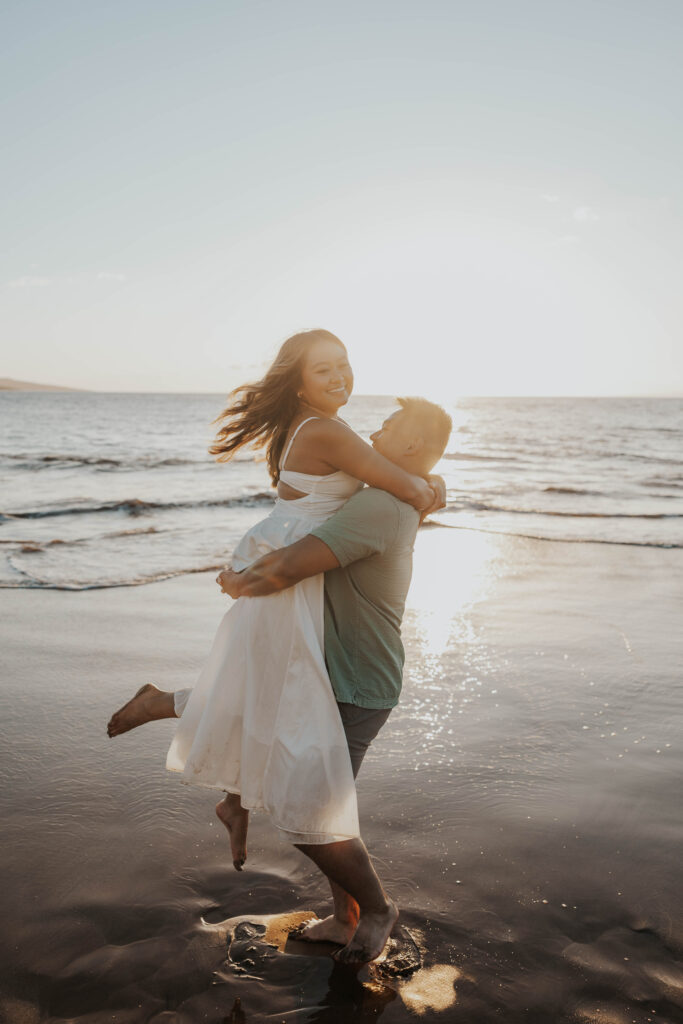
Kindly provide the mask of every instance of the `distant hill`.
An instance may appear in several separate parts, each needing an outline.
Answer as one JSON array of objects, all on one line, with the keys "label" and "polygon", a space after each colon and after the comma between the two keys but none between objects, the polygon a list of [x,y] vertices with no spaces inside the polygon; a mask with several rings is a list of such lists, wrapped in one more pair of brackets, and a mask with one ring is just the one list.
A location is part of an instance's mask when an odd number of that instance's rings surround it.
[{"label": "distant hill", "polygon": [[32,382],[20,381],[9,378],[0,378],[0,390],[53,391],[74,391],[78,389],[43,384]]}]

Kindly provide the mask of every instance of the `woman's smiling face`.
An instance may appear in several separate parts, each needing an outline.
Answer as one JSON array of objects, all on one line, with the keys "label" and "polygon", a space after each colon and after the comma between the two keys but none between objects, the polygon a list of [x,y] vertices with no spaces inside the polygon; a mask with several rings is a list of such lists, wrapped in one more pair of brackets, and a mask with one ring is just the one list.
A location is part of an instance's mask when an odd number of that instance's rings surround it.
[{"label": "woman's smiling face", "polygon": [[334,416],[339,408],[347,403],[353,388],[353,374],[346,351],[340,344],[327,340],[321,340],[314,343],[309,350],[302,369],[299,396],[302,403],[329,416]]}]

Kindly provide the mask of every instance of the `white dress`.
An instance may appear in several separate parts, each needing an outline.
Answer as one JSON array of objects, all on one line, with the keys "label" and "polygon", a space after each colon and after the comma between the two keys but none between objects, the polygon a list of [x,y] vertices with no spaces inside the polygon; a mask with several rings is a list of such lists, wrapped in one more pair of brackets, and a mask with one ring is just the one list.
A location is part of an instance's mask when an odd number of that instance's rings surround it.
[{"label": "white dress", "polygon": [[[285,840],[314,845],[357,837],[359,833],[356,792],[345,735],[324,659],[323,615],[324,581],[322,574],[268,597],[238,598],[223,617],[206,664],[187,701],[167,757],[167,769],[181,773],[186,782],[239,794],[243,808],[267,810]],[[246,533],[233,553],[232,567],[239,571],[269,552],[300,540],[334,513],[363,485],[340,470],[324,477],[281,470],[281,480],[306,495],[290,502],[278,498],[270,515]],[[293,434],[282,461],[284,465],[292,443],[304,420]]]}]

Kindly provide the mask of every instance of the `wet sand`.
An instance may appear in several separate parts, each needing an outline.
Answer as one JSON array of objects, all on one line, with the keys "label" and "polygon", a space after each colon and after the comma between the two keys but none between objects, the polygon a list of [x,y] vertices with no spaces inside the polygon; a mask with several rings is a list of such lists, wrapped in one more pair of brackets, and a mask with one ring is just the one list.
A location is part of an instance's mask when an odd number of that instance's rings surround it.
[{"label": "wet sand", "polygon": [[367,757],[358,781],[362,831],[388,890],[401,906],[403,929],[383,964],[353,970],[286,940],[286,927],[304,911],[328,912],[324,885],[298,852],[279,842],[264,815],[252,819],[247,866],[241,875],[232,869],[226,834],[213,814],[214,794],[186,787],[163,767],[174,724],[164,721],[110,741],[105,732],[110,713],[146,680],[172,689],[193,682],[226,603],[208,573],[141,587],[85,592],[0,591],[2,622],[2,905],[0,1019],[12,1022],[335,1022],[611,1022],[683,1021],[683,924],[680,873],[681,696],[683,552],[613,545],[542,542],[456,530],[426,529],[418,537],[414,581],[404,628],[407,662],[403,699]]}]

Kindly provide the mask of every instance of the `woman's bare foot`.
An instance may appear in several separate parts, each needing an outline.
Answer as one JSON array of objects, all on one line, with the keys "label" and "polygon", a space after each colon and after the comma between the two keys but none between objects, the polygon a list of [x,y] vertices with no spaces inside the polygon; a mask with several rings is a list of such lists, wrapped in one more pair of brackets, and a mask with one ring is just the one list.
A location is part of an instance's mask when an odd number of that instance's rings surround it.
[{"label": "woman's bare foot", "polygon": [[235,794],[226,794],[225,798],[216,805],[216,814],[229,832],[233,863],[236,870],[241,871],[247,857],[246,839],[248,830],[248,823],[249,811],[241,807],[239,795]]},{"label": "woman's bare foot", "polygon": [[348,964],[364,964],[376,959],[381,955],[394,925],[399,916],[397,906],[388,898],[387,906],[384,911],[374,913],[361,911],[360,920],[352,938],[345,947],[332,955],[337,962]]},{"label": "woman's bare foot", "polygon": [[107,729],[108,736],[112,737],[122,734],[150,721],[176,717],[174,705],[174,696],[172,692],[161,690],[152,684],[144,684],[130,700],[113,715],[108,724]]},{"label": "woman's bare foot", "polygon": [[353,936],[358,922],[352,918],[344,921],[338,920],[333,914],[321,920],[315,918],[299,927],[292,937],[298,940],[310,942],[329,942],[344,946],[349,943]]}]

